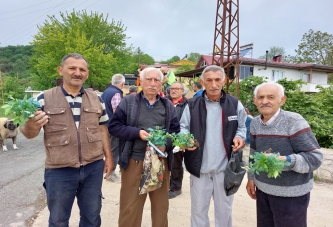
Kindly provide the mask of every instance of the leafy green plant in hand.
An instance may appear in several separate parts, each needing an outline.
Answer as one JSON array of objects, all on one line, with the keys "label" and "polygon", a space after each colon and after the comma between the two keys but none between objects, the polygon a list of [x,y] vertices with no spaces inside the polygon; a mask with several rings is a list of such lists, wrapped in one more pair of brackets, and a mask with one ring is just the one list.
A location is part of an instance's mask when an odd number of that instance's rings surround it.
[{"label": "leafy green plant in hand", "polygon": [[255,152],[255,154],[254,155],[250,155],[250,159],[252,159],[252,161],[250,162],[248,167],[244,167],[246,170],[253,174],[260,174],[260,172],[265,172],[268,174],[268,178],[272,178],[272,177],[276,178],[280,176],[284,167],[290,165],[290,163],[282,160],[278,158],[280,155],[279,153],[272,153],[269,155],[265,155],[265,153],[261,152]]},{"label": "leafy green plant in hand", "polygon": [[162,129],[158,126],[156,126],[155,129],[149,128],[148,129],[149,133],[151,136],[146,139],[155,145],[155,146],[164,147],[165,147],[166,143],[166,139],[168,138],[168,134],[166,133],[165,129]]},{"label": "leafy green plant in hand", "polygon": [[193,135],[189,133],[185,133],[181,132],[177,134],[173,133],[168,136],[172,139],[173,145],[173,146],[177,146],[181,148],[182,149],[184,149],[192,147],[195,145],[195,140]]},{"label": "leafy green plant in hand", "polygon": [[34,113],[40,106],[39,102],[34,99],[33,97],[27,98],[26,94],[23,99],[16,99],[10,96],[9,98],[12,99],[6,103],[8,104],[3,105],[1,108],[4,109],[4,112],[6,116],[10,115],[13,116],[14,124],[18,123],[23,124],[30,118],[34,117]]}]

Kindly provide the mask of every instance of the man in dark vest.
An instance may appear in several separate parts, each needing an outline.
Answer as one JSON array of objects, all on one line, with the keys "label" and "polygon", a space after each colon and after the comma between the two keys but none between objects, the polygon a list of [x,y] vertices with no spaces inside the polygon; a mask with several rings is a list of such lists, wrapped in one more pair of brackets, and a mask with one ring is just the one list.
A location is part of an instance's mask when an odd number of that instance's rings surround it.
[{"label": "man in dark vest", "polygon": [[[108,114],[109,120],[109,124],[113,116],[113,114],[121,101],[123,97],[123,91],[121,90],[124,86],[125,82],[125,77],[121,74],[117,74],[113,75],[111,83],[107,89],[103,92],[102,96],[101,96],[104,101],[107,114]],[[106,179],[112,182],[120,182],[120,178],[115,172],[116,167],[119,160],[119,138],[115,137],[110,134],[111,147],[114,165],[113,166],[113,170],[111,176]]]},{"label": "man in dark vest", "polygon": [[[36,98],[40,104],[41,110],[35,112],[34,117],[30,119],[21,127],[21,131],[27,139],[33,138],[38,135],[42,127],[44,128],[44,142],[46,155],[44,179],[44,186],[46,190],[47,198],[47,204],[50,214],[48,226],[52,227],[59,226],[68,226],[70,215],[75,196],[80,210],[80,221],[79,226],[101,226],[101,216],[100,218],[102,192],[101,189],[103,176],[103,172],[106,173],[105,179],[111,174],[113,162],[109,142],[109,134],[106,125],[108,119],[103,101],[95,92],[83,88],[83,84],[89,76],[88,64],[84,57],[79,54],[74,53],[65,56],[62,60],[61,64],[58,68],[58,73],[63,79],[63,84],[43,92]],[[105,155],[105,162],[103,159]]]},{"label": "man in dark vest", "polygon": [[[184,171],[183,166],[183,161],[184,153],[185,152],[181,151],[178,147],[174,149],[174,161],[173,161],[170,179],[169,199],[170,199],[174,198],[182,193],[182,183]],[[180,120],[183,112],[187,104],[187,98],[183,96],[184,92],[184,85],[180,82],[174,82],[170,87],[170,98],[172,102],[176,109],[178,118]]]},{"label": "man in dark vest", "polygon": [[223,87],[227,79],[223,68],[213,65],[205,68],[201,76],[200,82],[206,88],[200,97],[193,98],[188,100],[188,104],[185,108],[180,123],[182,132],[191,132],[200,144],[199,148],[190,148],[185,151],[184,156],[185,165],[190,174],[191,212],[191,226],[209,226],[208,209],[212,195],[214,199],[215,221],[216,226],[232,227],[232,209],[233,195],[227,197],[224,188],[224,183],[225,171],[232,152],[236,151],[244,146],[244,141],[246,137],[246,130],[245,123],[247,115],[243,106],[236,98],[226,94],[223,89]]}]

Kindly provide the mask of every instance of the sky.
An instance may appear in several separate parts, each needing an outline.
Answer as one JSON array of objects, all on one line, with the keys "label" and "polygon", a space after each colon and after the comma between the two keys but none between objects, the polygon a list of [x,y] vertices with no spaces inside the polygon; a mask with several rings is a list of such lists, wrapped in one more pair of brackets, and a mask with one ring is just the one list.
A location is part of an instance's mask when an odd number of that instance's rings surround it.
[{"label": "sky", "polygon": [[[33,40],[33,36],[38,33],[38,25],[42,25],[49,15],[53,15],[59,19],[59,12],[84,10],[96,12],[108,16],[109,20],[121,21],[126,28],[127,44],[140,49],[154,58],[156,62],[169,59],[176,55],[182,58],[193,51],[202,54],[212,54],[213,48],[217,0],[28,0],[0,0],[0,47],[11,45],[27,45]],[[239,0],[239,10],[240,46],[253,43],[254,48],[251,56],[255,59],[263,55],[272,46],[284,47],[286,54],[295,55],[295,50],[301,42],[302,36],[310,30],[325,32],[333,35],[333,15],[332,11],[333,5],[333,0],[318,0],[314,1],[304,0]],[[251,57],[250,55],[244,57]]]}]

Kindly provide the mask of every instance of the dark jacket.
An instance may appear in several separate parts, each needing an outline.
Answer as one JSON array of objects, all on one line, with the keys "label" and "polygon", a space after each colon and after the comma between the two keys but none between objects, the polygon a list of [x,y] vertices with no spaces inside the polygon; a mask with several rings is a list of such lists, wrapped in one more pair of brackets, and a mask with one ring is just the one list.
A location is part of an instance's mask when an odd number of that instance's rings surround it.
[{"label": "dark jacket", "polygon": [[[183,97],[183,99],[181,103],[177,104],[175,108],[176,108],[177,115],[179,120],[180,120],[184,110],[188,102],[186,97]],[[171,101],[171,97],[167,97],[170,99]]]},{"label": "dark jacket", "polygon": [[[139,132],[141,129],[136,127],[140,113],[140,104],[142,97],[142,92],[136,94],[127,95],[122,101],[119,105],[114,114],[109,126],[109,132],[114,136],[120,139],[119,143],[119,147],[121,152],[120,163],[121,167],[124,169],[128,166],[128,162],[130,157],[130,152],[132,151],[133,141],[136,139],[140,139]],[[167,132],[172,133],[174,132],[177,133],[180,131],[180,126],[175,109],[171,101],[161,97],[160,98],[166,110],[165,119],[165,128]],[[168,154],[168,165],[170,171],[173,160],[173,149],[172,142],[169,138],[167,141],[166,150]]]},{"label": "dark jacket", "polygon": [[113,85],[110,85],[103,93],[101,97],[103,100],[105,104],[105,108],[109,118],[109,121],[108,126],[110,123],[111,118],[112,120],[113,114],[113,109],[111,103],[111,101],[113,97],[116,93],[120,93],[121,99],[123,96],[123,91],[117,87]]},{"label": "dark jacket", "polygon": [[[187,170],[196,177],[200,177],[200,172],[202,161],[204,147],[205,143],[206,129],[207,112],[204,94],[205,96],[206,91],[204,91],[201,96],[194,98],[188,100],[188,104],[191,117],[190,124],[190,131],[198,141],[201,146],[194,151],[189,151],[185,152],[184,156],[184,160]],[[228,95],[222,90],[223,96],[219,101],[222,108],[222,112],[223,142],[225,147],[226,155],[230,160],[232,149],[233,140],[236,134],[238,126],[238,121],[232,120],[228,120],[228,116],[237,116],[237,111],[238,101],[235,97]]]}]

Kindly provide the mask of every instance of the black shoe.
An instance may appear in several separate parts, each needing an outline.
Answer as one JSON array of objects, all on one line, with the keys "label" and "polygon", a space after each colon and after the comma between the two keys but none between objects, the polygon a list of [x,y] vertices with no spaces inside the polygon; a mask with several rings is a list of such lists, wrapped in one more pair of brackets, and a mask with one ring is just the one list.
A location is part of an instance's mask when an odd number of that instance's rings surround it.
[{"label": "black shoe", "polygon": [[170,190],[168,194],[169,199],[170,199],[174,198],[182,193],[182,190],[174,191],[175,190]]}]

